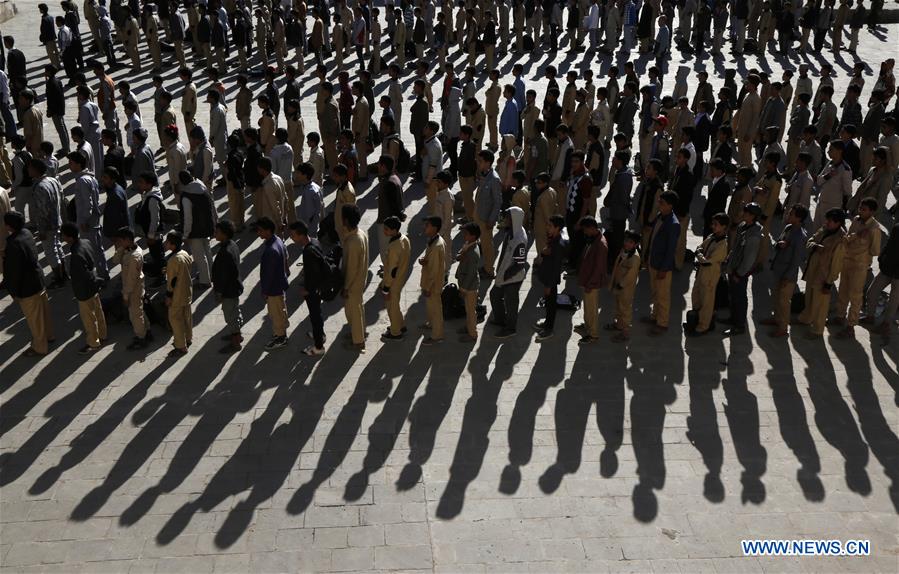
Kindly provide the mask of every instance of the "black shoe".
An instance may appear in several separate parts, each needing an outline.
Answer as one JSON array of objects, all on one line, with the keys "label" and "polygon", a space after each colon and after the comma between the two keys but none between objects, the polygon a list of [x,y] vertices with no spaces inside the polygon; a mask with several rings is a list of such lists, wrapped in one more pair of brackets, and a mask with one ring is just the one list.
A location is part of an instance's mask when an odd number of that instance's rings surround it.
[{"label": "black shoe", "polygon": [[513,337],[517,334],[517,331],[515,330],[504,328],[494,335],[495,338],[500,339],[507,339]]},{"label": "black shoe", "polygon": [[537,342],[541,342],[549,339],[553,337],[553,331],[543,330],[536,335],[535,340]]},{"label": "black shoe", "polygon": [[84,346],[78,350],[78,353],[82,355],[88,355],[93,353],[99,351],[101,347],[100,346],[94,347],[88,346],[90,345],[86,345]]},{"label": "black shoe", "polygon": [[722,336],[727,337],[738,336],[746,333],[746,327],[736,327],[736,326],[722,332]]},{"label": "black shoe", "polygon": [[271,351],[282,348],[287,346],[287,338],[283,336],[276,336],[267,343],[264,347],[266,351]]},{"label": "black shoe", "polygon": [[381,340],[388,341],[396,341],[403,340],[405,336],[401,333],[400,335],[392,335],[389,330],[381,335]]},{"label": "black shoe", "polygon": [[133,341],[125,348],[128,350],[141,350],[147,347],[147,342],[146,338],[142,339],[135,337]]}]

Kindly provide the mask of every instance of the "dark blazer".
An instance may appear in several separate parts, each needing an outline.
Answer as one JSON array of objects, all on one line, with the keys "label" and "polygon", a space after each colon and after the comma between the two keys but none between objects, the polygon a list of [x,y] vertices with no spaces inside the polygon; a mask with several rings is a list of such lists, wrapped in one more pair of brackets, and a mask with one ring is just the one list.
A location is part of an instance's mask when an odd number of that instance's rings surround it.
[{"label": "dark blazer", "polygon": [[416,142],[423,141],[423,130],[427,123],[429,118],[429,114],[427,102],[423,97],[418,97],[414,102],[411,107],[410,126],[410,130]]},{"label": "dark blazer", "polygon": [[678,201],[674,209],[675,214],[679,217],[683,217],[688,216],[695,186],[693,175],[687,166],[677,167],[670,181],[670,189],[678,194]]},{"label": "dark blazer", "polygon": [[55,41],[57,37],[54,22],[54,18],[48,14],[46,14],[41,16],[39,41],[43,44],[44,43]]},{"label": "dark blazer", "polygon": [[726,177],[723,177],[710,187],[708,194],[708,198],[703,211],[703,217],[707,220],[718,213],[725,212],[726,208],[727,198],[731,195],[732,191]]},{"label": "dark blazer", "polygon": [[309,293],[317,293],[326,278],[326,268],[328,273],[331,271],[325,259],[321,246],[317,240],[312,239],[303,249],[302,255],[303,259],[304,287]]},{"label": "dark blazer", "polygon": [[58,117],[65,115],[66,102],[64,90],[63,86],[60,80],[55,76],[47,80],[46,85],[46,95],[47,117]]},{"label": "dark blazer", "polygon": [[112,237],[114,233],[123,227],[130,227],[131,225],[127,196],[122,186],[117,184],[111,189],[106,189],[106,201],[103,210],[102,232],[105,237]]},{"label": "dark blazer", "polygon": [[696,123],[693,140],[697,152],[703,153],[709,149],[710,140],[713,134],[713,126],[711,121],[707,115],[703,115],[701,119]]},{"label": "dark blazer", "polygon": [[666,217],[660,215],[656,224],[661,226],[651,239],[650,248],[649,264],[652,269],[662,271],[670,271],[674,269],[675,257],[675,253],[680,234],[680,224],[674,213]]},{"label": "dark blazer", "polygon": [[214,292],[225,298],[234,299],[244,292],[240,274],[240,253],[236,244],[232,239],[221,243],[213,261],[211,272]]},{"label": "dark blazer", "polygon": [[91,298],[99,292],[99,282],[95,267],[95,256],[91,245],[86,239],[80,239],[71,245],[70,252],[69,272],[71,279],[71,283],[74,295],[80,301],[85,301]]},{"label": "dark blazer", "polygon": [[4,282],[12,298],[27,298],[39,293],[44,289],[42,271],[38,262],[37,247],[34,237],[30,231],[25,228],[8,236],[4,254]]}]

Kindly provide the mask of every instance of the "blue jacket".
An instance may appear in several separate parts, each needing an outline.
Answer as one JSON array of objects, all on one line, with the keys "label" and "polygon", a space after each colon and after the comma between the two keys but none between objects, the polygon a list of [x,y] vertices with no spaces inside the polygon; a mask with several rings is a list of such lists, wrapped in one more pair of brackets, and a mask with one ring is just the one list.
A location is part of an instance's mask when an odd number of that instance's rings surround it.
[{"label": "blue jacket", "polygon": [[102,231],[104,236],[111,237],[120,229],[124,227],[131,227],[131,222],[127,196],[123,188],[116,183],[112,189],[106,189],[106,201],[103,211]]},{"label": "blue jacket", "polygon": [[263,296],[280,296],[287,290],[288,284],[286,262],[286,251],[283,241],[276,235],[264,242],[260,262],[260,289]]},{"label": "blue jacket", "polygon": [[518,137],[519,133],[519,110],[514,98],[506,101],[500,118],[499,131],[501,135],[510,134]]},{"label": "blue jacket", "polygon": [[797,281],[799,268],[804,263],[806,256],[806,246],[808,239],[808,234],[802,226],[786,225],[778,240],[787,242],[784,248],[775,247],[775,253],[771,265],[772,272],[776,280]]},{"label": "blue jacket", "polygon": [[675,253],[680,234],[680,223],[673,212],[666,217],[661,215],[657,218],[650,245],[650,253],[649,264],[652,269],[660,271],[670,271],[674,269],[675,259]]}]

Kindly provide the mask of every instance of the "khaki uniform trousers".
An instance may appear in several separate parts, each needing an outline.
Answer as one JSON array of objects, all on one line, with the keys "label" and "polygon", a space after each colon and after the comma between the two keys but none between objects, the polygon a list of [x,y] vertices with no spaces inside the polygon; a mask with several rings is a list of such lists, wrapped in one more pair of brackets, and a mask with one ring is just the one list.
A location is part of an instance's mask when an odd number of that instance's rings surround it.
[{"label": "khaki uniform trousers", "polygon": [[57,45],[55,41],[51,41],[44,43],[48,57],[52,65],[57,68],[61,68],[60,63],[58,50]]},{"label": "khaki uniform trousers", "polygon": [[428,322],[431,328],[431,338],[437,340],[442,340],[444,337],[444,320],[442,306],[442,293],[438,292],[431,292],[426,298],[426,310]]},{"label": "khaki uniform trousers", "polygon": [[365,336],[364,313],[361,290],[357,292],[349,292],[344,304],[344,310],[347,321],[351,328],[352,339],[353,345],[364,345],[365,341]]},{"label": "khaki uniform trousers", "polygon": [[98,293],[89,299],[83,301],[79,300],[78,303],[79,313],[85,330],[86,344],[92,348],[96,348],[100,346],[101,340],[107,339],[107,327],[99,295]]},{"label": "khaki uniform trousers", "polygon": [[682,217],[677,217],[680,224],[680,233],[675,253],[675,268],[679,270],[683,265],[685,257],[687,236],[688,232],[688,226],[689,216]]},{"label": "khaki uniform trousers", "polygon": [[[498,143],[498,116],[493,114],[487,114],[487,122],[489,137],[488,141],[490,145],[496,146]],[[488,67],[487,70],[492,70],[492,67]]]},{"label": "khaki uniform trousers", "polygon": [[586,326],[587,332],[591,338],[599,338],[599,289],[584,289],[584,296],[583,304],[584,316],[584,323]]},{"label": "khaki uniform trousers", "polygon": [[459,185],[461,190],[465,216],[469,221],[473,221],[475,218],[475,202],[474,198],[475,182],[474,177],[459,177]]},{"label": "khaki uniform trousers", "polygon": [[286,337],[287,331],[289,324],[288,316],[286,306],[286,299],[284,294],[275,296],[266,296],[266,302],[267,310],[272,323],[273,336],[277,337]]},{"label": "khaki uniform trousers", "polygon": [[795,292],[796,282],[782,280],[775,285],[773,290],[774,308],[774,319],[779,330],[787,331],[791,316],[791,302],[793,293]]},{"label": "khaki uniform trousers", "polygon": [[146,322],[143,310],[143,301],[141,297],[133,297],[128,300],[127,307],[128,307],[129,319],[133,328],[135,337],[143,339],[146,336],[147,328]]},{"label": "khaki uniform trousers", "polygon": [[173,43],[176,56],[179,63],[182,67],[187,67],[183,44],[183,40],[175,40]]},{"label": "khaki uniform trousers", "polygon": [[[329,170],[333,168],[337,163],[338,153],[337,155],[336,141],[331,138],[322,137],[322,142],[323,150],[325,157],[327,168]],[[328,175],[327,173],[322,175]]]},{"label": "khaki uniform trousers", "polygon": [[401,301],[402,285],[392,285],[387,302],[387,312],[390,323],[390,334],[394,336],[400,336],[405,325],[405,320],[401,308]]},{"label": "khaki uniform trousers", "polygon": [[797,137],[789,137],[788,140],[786,154],[786,163],[785,172],[792,174],[795,170],[795,162],[799,152],[801,139]]},{"label": "khaki uniform trousers", "polygon": [[702,281],[695,281],[691,295],[692,309],[698,312],[699,317],[696,327],[696,332],[703,332],[708,331],[715,308],[715,297],[718,280],[718,276],[715,276],[710,279]]},{"label": "khaki uniform trousers", "polygon": [[615,319],[616,326],[623,331],[628,332],[632,325],[633,305],[635,290],[635,286],[629,286],[622,289],[615,291],[615,300],[616,304]]},{"label": "khaki uniform trousers", "polygon": [[496,48],[495,44],[485,44],[484,48],[485,52],[485,60],[486,70],[493,70],[495,63],[495,50]]},{"label": "khaki uniform trousers", "polygon": [[478,295],[478,291],[460,289],[460,292],[463,298],[466,315],[466,326],[467,334],[473,338],[477,338],[477,321],[476,308]]},{"label": "khaki uniform trousers", "polygon": [[667,272],[662,280],[658,278],[659,271],[649,266],[650,279],[651,301],[651,317],[659,327],[668,328],[670,310],[671,284],[672,272]]},{"label": "khaki uniform trousers", "polygon": [[493,239],[493,229],[486,224],[486,223],[476,216],[475,221],[481,229],[480,243],[482,252],[482,267],[490,274],[494,274],[495,249]]},{"label": "khaki uniform trousers", "polygon": [[190,305],[180,305],[178,306],[170,306],[168,310],[168,316],[173,335],[173,343],[176,349],[185,349],[192,341],[192,310]]},{"label": "khaki uniform trousers", "polygon": [[856,263],[846,263],[843,266],[840,276],[838,294],[838,316],[844,315],[848,309],[847,325],[854,327],[858,325],[860,311],[862,307],[864,292],[864,288],[867,277],[868,266]]},{"label": "khaki uniform trousers", "polygon": [[243,229],[245,222],[245,217],[244,194],[243,189],[236,189],[232,182],[228,181],[226,186],[227,190],[228,206],[229,217],[231,221],[238,230]]},{"label": "khaki uniform trousers", "polygon": [[805,308],[799,318],[799,322],[810,325],[812,334],[821,335],[824,333],[825,324],[829,308],[831,296],[830,291],[826,292],[820,287],[814,287],[807,284],[805,296]]},{"label": "khaki uniform trousers", "polygon": [[43,355],[48,353],[49,340],[54,338],[47,292],[43,291],[29,297],[16,299],[21,308],[32,336],[31,348],[36,352]]},{"label": "khaki uniform trousers", "polygon": [[737,142],[737,156],[740,166],[752,166],[752,156],[753,140],[745,141],[741,138]]}]

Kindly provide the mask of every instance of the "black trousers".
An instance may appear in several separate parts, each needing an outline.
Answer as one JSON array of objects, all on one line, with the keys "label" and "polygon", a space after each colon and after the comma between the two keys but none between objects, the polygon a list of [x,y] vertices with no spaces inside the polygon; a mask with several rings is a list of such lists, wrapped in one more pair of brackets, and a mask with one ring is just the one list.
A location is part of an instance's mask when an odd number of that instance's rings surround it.
[{"label": "black trousers", "polygon": [[728,285],[730,309],[730,318],[734,327],[745,328],[747,323],[748,297],[747,293],[748,287],[749,277],[740,278],[738,281],[728,277]]},{"label": "black trousers", "polygon": [[548,295],[544,290],[544,299],[546,315],[545,314],[544,330],[549,331],[553,331],[557,308],[558,286],[553,286],[545,288],[549,291]]},{"label": "black trousers", "polygon": [[608,235],[608,270],[612,269],[620,251],[622,249],[627,222],[626,220],[612,220],[610,229]]},{"label": "black trousers", "polygon": [[306,295],[304,299],[308,309],[310,321],[312,329],[314,343],[317,348],[323,348],[325,336],[323,326],[323,321],[321,309],[321,298],[319,294],[310,292]]}]

